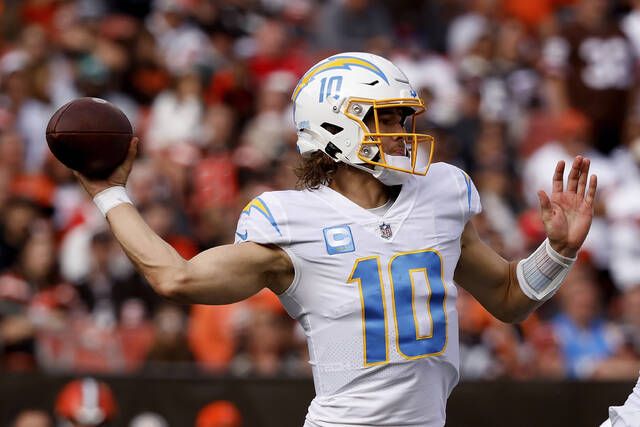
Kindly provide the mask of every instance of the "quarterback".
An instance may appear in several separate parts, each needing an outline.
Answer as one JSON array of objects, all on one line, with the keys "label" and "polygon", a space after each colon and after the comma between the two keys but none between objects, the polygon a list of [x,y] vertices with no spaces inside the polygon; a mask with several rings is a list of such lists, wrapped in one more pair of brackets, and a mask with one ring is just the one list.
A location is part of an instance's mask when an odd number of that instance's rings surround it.
[{"label": "quarterback", "polygon": [[565,163],[559,162],[553,175],[553,193],[539,192],[541,211],[548,239],[525,260],[508,262],[482,242],[469,219],[482,210],[478,193],[468,174],[446,163],[431,163],[434,139],[416,131],[415,118],[425,107],[401,70],[388,60],[368,53],[336,54],[316,64],[302,77],[292,95],[301,163],[298,172],[302,190],[266,192],[248,203],[239,216],[235,244],[211,248],[186,261],[145,224],[123,189],[135,157],[137,139],[133,139],[128,158],[107,181],[90,181],[76,173],[80,181],[107,218],[114,235],[137,268],[160,295],[180,302],[204,304],[229,304],[246,298],[266,287],[278,295],[287,312],[300,323],[306,333],[316,392],[305,421],[305,427],[350,426],[404,426],[437,427],[444,426],[446,401],[459,377],[458,333],[455,283],[466,289],[497,318],[509,322],[520,321],[557,291],[585,238],[591,223],[597,177],[588,178],[589,160],[579,156],[573,161],[566,186],[563,179]]}]

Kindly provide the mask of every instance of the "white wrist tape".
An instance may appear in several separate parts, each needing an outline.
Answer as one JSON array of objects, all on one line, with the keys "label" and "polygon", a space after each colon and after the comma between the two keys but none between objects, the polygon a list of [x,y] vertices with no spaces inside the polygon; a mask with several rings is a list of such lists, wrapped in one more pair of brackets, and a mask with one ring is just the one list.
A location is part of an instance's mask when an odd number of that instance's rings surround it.
[{"label": "white wrist tape", "polygon": [[108,211],[118,205],[125,203],[133,204],[128,196],[124,187],[122,186],[113,186],[115,187],[110,187],[98,193],[93,199],[94,202],[103,215],[106,217]]},{"label": "white wrist tape", "polygon": [[517,265],[516,271],[518,282],[524,294],[534,301],[543,301],[552,297],[559,288],[568,273],[576,258],[569,258],[562,255],[555,251],[551,246],[547,238],[529,257],[520,261]]}]

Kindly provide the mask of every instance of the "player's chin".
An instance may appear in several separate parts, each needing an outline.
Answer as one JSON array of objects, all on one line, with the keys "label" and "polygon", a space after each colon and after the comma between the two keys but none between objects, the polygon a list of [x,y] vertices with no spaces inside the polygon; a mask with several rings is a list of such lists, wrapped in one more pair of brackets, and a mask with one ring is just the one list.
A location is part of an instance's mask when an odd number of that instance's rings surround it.
[{"label": "player's chin", "polygon": [[385,155],[390,156],[397,156],[402,157],[406,156],[406,152],[404,147],[399,147],[397,148],[391,149],[389,150],[385,150]]}]

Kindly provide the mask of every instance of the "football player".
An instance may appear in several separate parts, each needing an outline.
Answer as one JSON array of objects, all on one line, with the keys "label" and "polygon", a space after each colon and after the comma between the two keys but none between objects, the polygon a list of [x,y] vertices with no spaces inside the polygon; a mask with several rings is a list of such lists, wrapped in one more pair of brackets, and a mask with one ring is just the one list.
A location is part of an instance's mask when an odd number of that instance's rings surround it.
[{"label": "football player", "polygon": [[469,218],[482,210],[477,190],[467,173],[449,164],[431,162],[434,139],[415,130],[415,118],[425,107],[402,71],[385,58],[365,53],[342,53],[319,62],[302,77],[292,95],[299,150],[303,160],[298,172],[304,190],[267,192],[248,203],[239,216],[235,244],[208,249],[187,262],[147,226],[127,196],[124,187],[135,157],[137,140],[132,143],[128,159],[107,181],[92,181],[78,175],[81,183],[107,218],[113,232],[129,257],[159,294],[184,303],[227,304],[245,299],[266,287],[276,293],[290,315],[299,321],[306,333],[316,392],[305,421],[305,427],[353,425],[443,427],[446,401],[458,379],[458,335],[455,282],[469,291],[497,318],[509,322],[518,322],[555,293],[572,265],[591,224],[597,177],[588,178],[589,160],[578,155],[573,162],[566,186],[563,181],[564,163],[559,161],[553,177],[553,193],[539,193],[542,216],[548,238],[528,259],[510,263],[481,241]]}]

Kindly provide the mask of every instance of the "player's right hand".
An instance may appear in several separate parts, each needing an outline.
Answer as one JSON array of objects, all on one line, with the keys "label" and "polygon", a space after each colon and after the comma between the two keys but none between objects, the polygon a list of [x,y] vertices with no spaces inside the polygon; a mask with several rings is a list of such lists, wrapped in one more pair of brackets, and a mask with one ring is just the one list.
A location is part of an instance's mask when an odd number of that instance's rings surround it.
[{"label": "player's right hand", "polygon": [[110,187],[119,186],[125,186],[137,154],[137,148],[139,141],[138,137],[133,137],[130,143],[127,156],[124,162],[119,166],[115,170],[107,179],[101,180],[91,180],[79,172],[74,170],[73,172],[82,186],[92,198],[100,192]]}]

